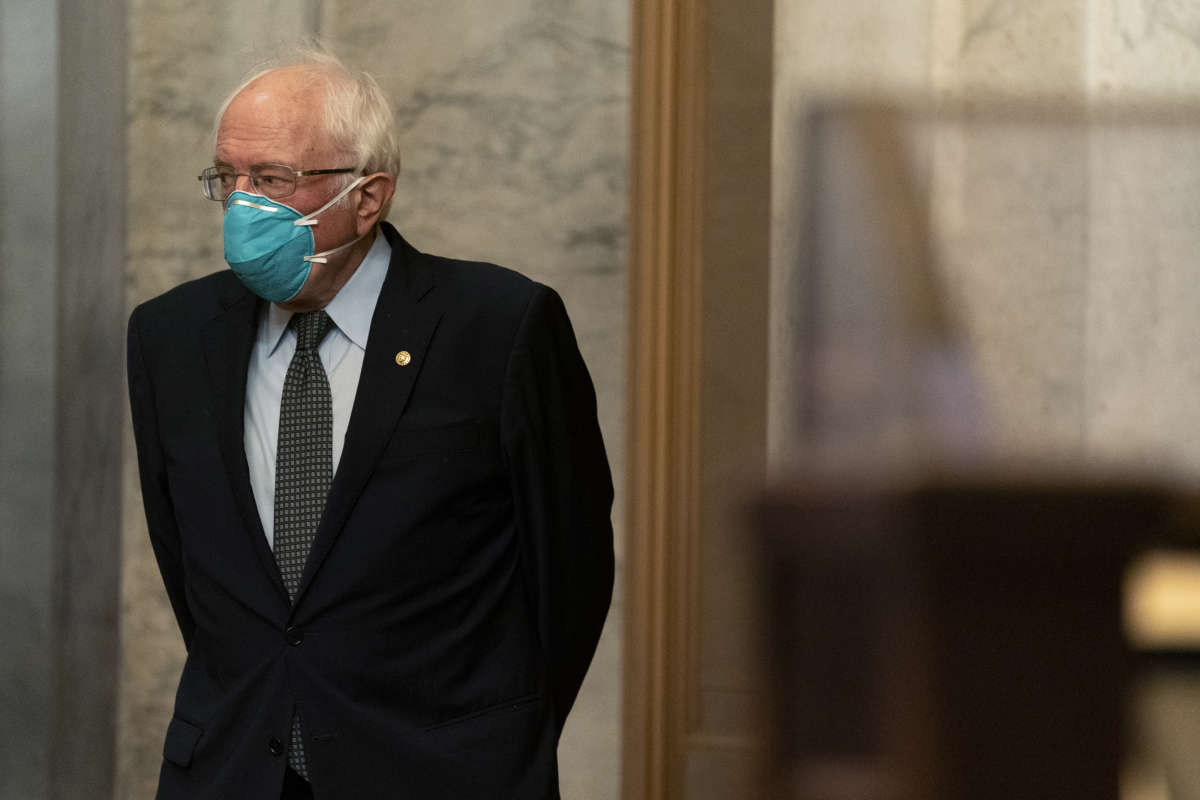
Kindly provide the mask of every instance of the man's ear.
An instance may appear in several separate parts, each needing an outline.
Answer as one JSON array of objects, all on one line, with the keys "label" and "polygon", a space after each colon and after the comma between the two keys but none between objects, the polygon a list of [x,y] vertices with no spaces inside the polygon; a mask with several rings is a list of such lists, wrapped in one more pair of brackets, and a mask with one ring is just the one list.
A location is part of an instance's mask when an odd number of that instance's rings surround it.
[{"label": "man's ear", "polygon": [[356,207],[356,222],[357,232],[360,236],[366,234],[385,216],[395,189],[395,177],[381,172],[366,176],[357,188],[359,193],[359,200]]}]

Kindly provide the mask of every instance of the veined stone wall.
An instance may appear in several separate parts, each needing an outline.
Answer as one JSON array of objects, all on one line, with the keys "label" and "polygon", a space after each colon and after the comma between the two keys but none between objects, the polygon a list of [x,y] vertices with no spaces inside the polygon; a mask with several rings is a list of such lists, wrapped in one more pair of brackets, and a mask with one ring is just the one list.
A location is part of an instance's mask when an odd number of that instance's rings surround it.
[{"label": "veined stone wall", "polygon": [[[564,298],[597,389],[602,426],[617,489],[616,522],[618,583],[603,640],[559,747],[563,796],[601,800],[617,797],[619,778],[620,647],[625,369],[626,190],[630,45],[628,4],[589,0],[502,0],[484,5],[463,0],[384,2],[380,0],[276,0],[254,3],[130,0],[128,307],[182,282],[223,268],[219,209],[201,197],[195,176],[211,159],[210,131],[214,109],[254,60],[255,46],[305,35],[318,34],[347,62],[375,73],[394,104],[405,157],[390,218],[416,248],[437,254],[499,262],[555,287]],[[152,798],[184,651],[146,538],[131,438],[126,437],[120,743],[117,797]]]},{"label": "veined stone wall", "polygon": [[[1189,432],[1199,429],[1192,399],[1200,388],[1200,360],[1195,351],[1197,295],[1191,256],[1200,243],[1196,217],[1200,212],[1200,158],[1183,127],[1122,124],[1105,129],[1028,119],[986,131],[981,123],[936,135],[930,163],[932,213],[944,280],[964,328],[981,387],[990,407],[992,448],[1001,454],[1049,460],[1076,458],[1131,462],[1193,479],[1200,476],[1200,442]],[[802,189],[802,113],[814,99],[863,95],[900,101],[960,100],[986,105],[991,97],[1037,104],[1050,111],[1096,101],[1120,108],[1193,103],[1200,94],[1200,4],[1159,0],[902,0],[884,5],[861,0],[832,4],[810,0],[777,0],[773,202],[770,437],[774,463],[786,463],[797,439],[798,402],[789,372],[802,332],[798,306]]]}]

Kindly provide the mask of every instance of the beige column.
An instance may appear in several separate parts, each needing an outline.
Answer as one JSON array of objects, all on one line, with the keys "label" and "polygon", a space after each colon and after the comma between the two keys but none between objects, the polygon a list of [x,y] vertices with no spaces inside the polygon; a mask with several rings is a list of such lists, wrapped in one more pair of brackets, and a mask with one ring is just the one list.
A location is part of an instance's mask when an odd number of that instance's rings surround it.
[{"label": "beige column", "polygon": [[766,364],[769,224],[772,3],[644,1],[635,5],[632,315],[630,450],[629,622],[626,657],[624,798],[755,797],[762,742],[755,674],[753,600],[737,511],[746,489],[760,481],[766,465]]}]

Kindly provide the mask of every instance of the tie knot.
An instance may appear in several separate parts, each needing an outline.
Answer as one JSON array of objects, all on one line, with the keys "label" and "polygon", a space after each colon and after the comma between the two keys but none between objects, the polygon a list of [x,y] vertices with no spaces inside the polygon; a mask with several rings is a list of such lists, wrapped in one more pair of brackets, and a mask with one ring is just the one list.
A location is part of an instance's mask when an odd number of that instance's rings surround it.
[{"label": "tie knot", "polygon": [[298,313],[294,314],[289,324],[293,326],[297,334],[297,350],[311,350],[316,348],[335,324],[324,310],[316,311]]}]

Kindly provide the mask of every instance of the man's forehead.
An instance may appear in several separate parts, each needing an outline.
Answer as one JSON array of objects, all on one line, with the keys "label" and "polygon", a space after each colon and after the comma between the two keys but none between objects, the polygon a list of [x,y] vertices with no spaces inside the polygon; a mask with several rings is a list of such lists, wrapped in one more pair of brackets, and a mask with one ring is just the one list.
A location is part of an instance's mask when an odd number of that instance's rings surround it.
[{"label": "man's forehead", "polygon": [[264,125],[277,125],[309,113],[315,104],[315,91],[306,90],[297,77],[281,71],[276,71],[259,77],[239,91],[231,100],[222,117],[222,126],[229,120],[238,124],[257,121]]},{"label": "man's forehead", "polygon": [[277,70],[256,79],[245,87],[231,100],[218,125],[216,141],[216,160],[233,162],[244,158],[263,163],[278,162],[286,158],[290,163],[326,149],[320,140],[323,130],[319,87],[292,70]]},{"label": "man's forehead", "polygon": [[321,92],[322,81],[318,77],[319,73],[310,65],[300,65],[273,69],[258,76],[244,86],[237,96],[244,95],[258,97],[270,95],[294,102]]}]

